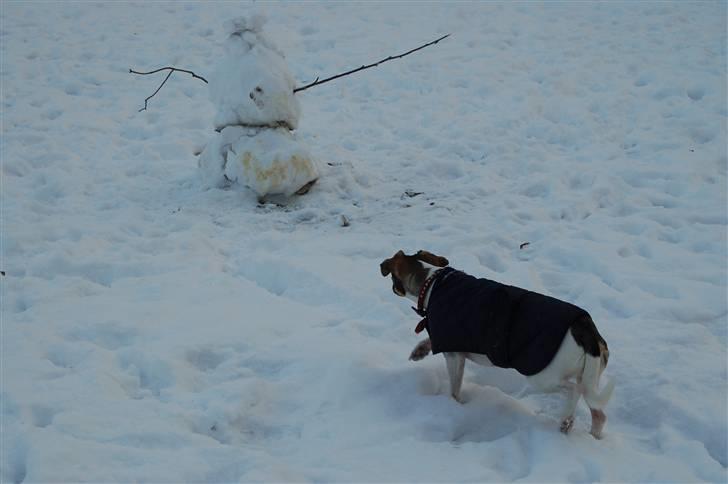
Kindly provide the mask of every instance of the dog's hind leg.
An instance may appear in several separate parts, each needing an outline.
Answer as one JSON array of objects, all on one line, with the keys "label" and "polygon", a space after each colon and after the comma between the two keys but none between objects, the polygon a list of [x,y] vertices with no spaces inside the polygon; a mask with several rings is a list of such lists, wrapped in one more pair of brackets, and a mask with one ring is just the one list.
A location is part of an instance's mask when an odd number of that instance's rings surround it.
[{"label": "dog's hind leg", "polygon": [[443,353],[445,359],[450,381],[451,395],[457,401],[462,403],[460,399],[460,392],[462,384],[464,369],[465,357],[463,353]]},{"label": "dog's hind leg", "polygon": [[584,397],[591,411],[592,421],[591,433],[595,438],[600,439],[602,435],[602,431],[607,419],[603,409],[609,400],[614,389],[614,381],[610,379],[601,391],[598,390],[599,380],[603,369],[604,360],[599,356],[592,356],[587,353],[582,379],[583,383],[582,388]]},{"label": "dog's hind leg", "polygon": [[594,323],[590,317],[586,317],[574,322],[571,328],[571,333],[577,343],[584,351],[585,360],[582,375],[582,393],[591,411],[592,419],[591,435],[600,440],[604,425],[607,419],[603,409],[609,400],[614,388],[614,381],[610,379],[603,389],[599,392],[599,382],[602,372],[606,368],[609,358],[609,350],[606,342],[599,333]]},{"label": "dog's hind leg", "polygon": [[579,400],[582,394],[582,390],[580,382],[564,381],[562,387],[567,395],[567,402],[563,414],[560,427],[561,432],[568,434],[573,426],[574,420],[574,414]]},{"label": "dog's hind leg", "polygon": [[590,432],[596,439],[602,439],[602,431],[607,419],[605,413],[600,409],[590,409],[592,418],[592,426]]}]

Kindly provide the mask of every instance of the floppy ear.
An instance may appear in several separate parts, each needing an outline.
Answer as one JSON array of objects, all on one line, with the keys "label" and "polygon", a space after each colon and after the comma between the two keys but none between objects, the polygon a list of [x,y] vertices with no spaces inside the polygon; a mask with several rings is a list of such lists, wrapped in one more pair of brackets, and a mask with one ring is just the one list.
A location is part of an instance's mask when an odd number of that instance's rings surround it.
[{"label": "floppy ear", "polygon": [[380,269],[383,277],[384,276],[388,276],[391,272],[391,259],[386,259],[380,265]]},{"label": "floppy ear", "polygon": [[444,257],[438,256],[424,250],[419,250],[416,255],[417,259],[437,267],[445,267],[449,265],[449,261]]},{"label": "floppy ear", "polygon": [[396,257],[401,256],[405,256],[404,252],[400,249],[392,258],[386,259],[380,264],[380,268],[382,275],[386,277],[388,275],[392,272],[391,268],[392,262]]}]

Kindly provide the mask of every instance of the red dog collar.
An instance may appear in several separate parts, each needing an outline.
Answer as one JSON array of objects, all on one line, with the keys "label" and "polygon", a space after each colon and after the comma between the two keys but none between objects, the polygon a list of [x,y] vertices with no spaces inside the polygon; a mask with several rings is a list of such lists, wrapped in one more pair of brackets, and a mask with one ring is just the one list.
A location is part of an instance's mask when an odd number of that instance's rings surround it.
[{"label": "red dog collar", "polygon": [[439,276],[440,276],[445,269],[439,269],[432,274],[424,283],[421,288],[418,297],[417,308],[413,307],[412,308],[417,314],[423,317],[423,318],[417,325],[415,329],[415,333],[418,334],[424,330],[427,324],[427,314],[424,308],[424,301],[428,290]]}]

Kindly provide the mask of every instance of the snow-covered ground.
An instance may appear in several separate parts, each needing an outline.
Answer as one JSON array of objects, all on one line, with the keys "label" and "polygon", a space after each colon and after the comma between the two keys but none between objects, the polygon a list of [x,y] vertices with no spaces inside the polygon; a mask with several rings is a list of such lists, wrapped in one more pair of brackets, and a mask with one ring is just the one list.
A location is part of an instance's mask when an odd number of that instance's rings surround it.
[{"label": "snow-covered ground", "polygon": [[[727,481],[726,126],[726,3],[359,3],[112,3],[3,1],[0,34],[2,106],[2,441],[1,482],[457,481]],[[567,437],[557,430],[562,397],[528,392],[523,377],[510,371],[467,366],[462,406],[449,398],[442,357],[409,363],[417,317],[379,273],[379,263],[398,250],[430,249],[466,271],[557,296],[589,309],[611,348],[608,376],[617,381],[603,441],[588,435],[588,409],[580,405],[575,430]],[[223,22],[260,8],[299,85],[404,51],[450,32],[453,37],[408,57],[299,93],[303,114],[297,133],[321,162],[320,179],[310,193],[283,206],[257,204],[255,194],[243,188],[203,189],[195,155],[212,135],[214,112],[205,83],[176,73],[143,113],[137,111],[165,76],[132,76],[127,71],[173,65],[209,75],[222,52]]]}]

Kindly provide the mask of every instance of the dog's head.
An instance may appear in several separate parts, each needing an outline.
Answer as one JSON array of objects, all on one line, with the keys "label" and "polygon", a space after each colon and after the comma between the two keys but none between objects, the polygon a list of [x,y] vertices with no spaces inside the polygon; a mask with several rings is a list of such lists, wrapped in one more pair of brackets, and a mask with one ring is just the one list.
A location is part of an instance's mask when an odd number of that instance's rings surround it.
[{"label": "dog's head", "polygon": [[404,281],[410,281],[417,278],[412,277],[425,272],[427,268],[423,263],[438,267],[446,267],[449,263],[447,259],[443,257],[435,255],[427,251],[421,250],[413,255],[406,255],[401,249],[392,257],[383,261],[380,265],[382,276],[387,276],[391,274],[393,285],[393,292],[399,296],[405,297],[407,290]]}]

